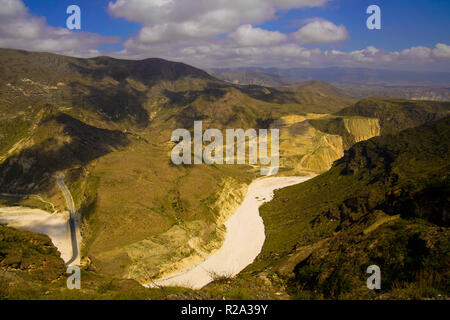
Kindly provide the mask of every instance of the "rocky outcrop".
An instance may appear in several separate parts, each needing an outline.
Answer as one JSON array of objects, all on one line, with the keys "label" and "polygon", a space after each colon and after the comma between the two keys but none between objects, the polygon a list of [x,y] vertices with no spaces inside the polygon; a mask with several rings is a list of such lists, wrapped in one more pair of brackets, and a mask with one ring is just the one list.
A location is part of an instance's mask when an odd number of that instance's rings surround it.
[{"label": "rocky outcrop", "polygon": [[345,128],[348,132],[348,133],[352,135],[355,143],[366,140],[372,138],[381,134],[381,129],[380,124],[378,119],[374,118],[357,118],[354,117],[350,118],[344,118],[343,120]]},{"label": "rocky outcrop", "polygon": [[355,117],[341,118],[331,118],[327,115],[309,114],[302,116],[291,115],[282,118],[273,124],[274,127],[280,128],[281,136],[280,149],[282,166],[294,168],[296,172],[300,173],[304,171],[323,172],[327,170],[332,166],[333,162],[341,158],[344,154],[344,150],[358,142],[366,140],[379,135],[381,131],[378,119],[372,118]]}]

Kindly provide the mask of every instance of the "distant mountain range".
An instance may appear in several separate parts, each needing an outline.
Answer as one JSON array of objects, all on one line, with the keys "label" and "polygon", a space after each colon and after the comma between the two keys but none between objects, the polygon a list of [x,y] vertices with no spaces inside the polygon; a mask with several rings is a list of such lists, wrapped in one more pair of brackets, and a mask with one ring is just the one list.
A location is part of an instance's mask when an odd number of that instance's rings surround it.
[{"label": "distant mountain range", "polygon": [[315,80],[325,81],[344,89],[355,97],[362,98],[373,96],[378,96],[420,100],[431,100],[446,101],[450,100],[450,73],[446,72],[416,72],[375,69],[332,67],[326,68],[294,68],[290,69],[266,68],[211,69],[210,73],[218,78],[232,83],[245,85],[254,84],[266,86],[280,86],[287,85],[302,81]]},{"label": "distant mountain range", "polygon": [[334,83],[359,84],[363,83],[366,85],[384,83],[405,83],[412,84],[437,83],[441,84],[446,83],[450,83],[450,72],[420,72],[379,69],[341,67],[309,68],[291,68],[287,69],[275,68],[268,68],[248,67],[250,68],[222,69],[218,68],[209,70],[216,76],[222,77],[222,74],[232,80],[232,75],[235,74],[237,79],[241,75],[247,73],[250,77],[258,73],[262,73],[266,76],[271,75],[276,79],[285,79],[281,82],[297,81],[318,80]]}]

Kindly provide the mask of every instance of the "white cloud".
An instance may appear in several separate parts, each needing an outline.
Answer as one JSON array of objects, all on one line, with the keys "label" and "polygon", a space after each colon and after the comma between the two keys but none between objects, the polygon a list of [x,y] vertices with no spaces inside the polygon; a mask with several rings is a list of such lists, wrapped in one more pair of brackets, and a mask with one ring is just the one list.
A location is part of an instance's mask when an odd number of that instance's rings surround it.
[{"label": "white cloud", "polygon": [[119,40],[114,38],[101,36],[96,34],[81,32],[74,33],[64,28],[57,28],[48,26],[44,18],[40,18],[32,16],[21,0],[0,0],[0,47],[9,48],[52,52],[77,56],[92,56],[99,55],[98,47],[100,43],[107,43],[116,42]]},{"label": "white cloud", "polygon": [[445,44],[439,43],[438,43],[433,50],[434,57],[435,56],[439,58],[445,58],[450,59],[450,46]]},{"label": "white cloud", "polygon": [[430,59],[432,54],[432,50],[429,48],[421,46],[415,46],[401,51],[401,55],[403,58],[412,59]]},{"label": "white cloud", "polygon": [[26,11],[26,9],[24,5],[21,1],[11,0],[4,0],[0,2],[1,6],[0,15],[0,17],[7,17],[17,15],[23,15]]},{"label": "white cloud", "polygon": [[[278,31],[271,31],[256,27],[254,25],[276,18],[277,11],[298,8],[324,6],[329,0],[186,0],[180,1],[174,0],[115,0],[109,2],[108,10],[114,16],[141,23],[142,27],[138,35],[130,38],[124,43],[124,50],[115,54],[116,57],[131,58],[163,57],[169,59],[191,63],[203,67],[215,65],[252,63],[257,64],[269,61],[274,64],[285,63],[290,59],[308,59],[317,54],[317,50],[308,50],[299,46],[292,41],[293,37]],[[310,61],[297,61],[297,63],[309,65]],[[343,28],[346,34],[345,27],[335,27],[341,34]],[[330,25],[335,26],[330,22],[321,21],[325,26]],[[268,55],[273,54],[273,59]]]},{"label": "white cloud", "polygon": [[215,39],[214,41],[208,40],[199,40],[185,42],[178,47],[174,47],[169,44],[164,44],[156,46],[142,44],[133,51],[122,52],[116,57],[125,57],[137,59],[151,57],[163,57],[170,60],[183,62],[203,68],[218,67],[274,66],[287,68],[304,66],[319,67],[332,66],[401,69],[413,70],[428,66],[439,70],[439,66],[442,65],[443,58],[432,57],[431,59],[424,55],[417,55],[405,54],[405,52],[417,52],[417,49],[409,48],[401,52],[393,51],[386,51],[372,46],[359,50],[347,52],[333,49],[323,51],[318,48],[306,48],[294,43],[285,43],[263,46],[244,46],[234,45],[226,39]]},{"label": "white cloud", "polygon": [[342,41],[348,39],[349,35],[347,30],[344,25],[337,26],[331,22],[324,20],[319,19],[308,23],[292,35],[296,42],[300,44],[313,44],[322,43],[337,42]]},{"label": "white cloud", "polygon": [[275,18],[276,9],[287,9],[307,7],[323,6],[328,0],[217,0],[185,0],[181,1],[175,0],[118,0],[109,2],[108,9],[114,16],[125,18],[130,21],[141,22],[144,26],[137,39],[143,43],[170,42],[176,40],[185,40],[191,38],[195,39],[214,36],[231,32],[243,24],[257,24]]},{"label": "white cloud", "polygon": [[281,32],[275,31],[270,31],[259,28],[253,28],[250,24],[246,24],[241,26],[235,31],[230,34],[229,38],[233,39],[238,44],[242,46],[264,46],[278,44],[287,40],[287,36]]},{"label": "white cloud", "polygon": [[[109,2],[108,7],[109,11],[115,16],[125,18],[131,21],[140,22],[150,25],[154,25],[172,23],[182,23],[187,21],[196,22],[200,24],[206,20],[220,24],[228,25],[234,28],[243,23],[258,23],[273,18],[277,9],[289,9],[307,7],[315,7],[322,6],[330,0],[218,0],[185,0],[181,1],[177,0],[116,0]],[[232,21],[224,21],[224,18],[230,18],[233,17]]]}]

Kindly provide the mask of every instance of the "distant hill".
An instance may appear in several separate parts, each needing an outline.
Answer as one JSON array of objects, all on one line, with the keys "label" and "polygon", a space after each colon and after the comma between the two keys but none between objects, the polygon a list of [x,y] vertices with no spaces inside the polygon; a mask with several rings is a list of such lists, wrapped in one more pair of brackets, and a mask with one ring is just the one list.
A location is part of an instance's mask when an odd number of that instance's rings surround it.
[{"label": "distant hill", "polygon": [[281,86],[291,84],[296,82],[295,80],[284,78],[280,76],[259,71],[245,70],[232,70],[228,71],[224,70],[217,71],[211,70],[210,73],[217,78],[234,84],[249,85],[272,86]]},{"label": "distant hill", "polygon": [[36,81],[45,81],[49,85],[56,85],[58,81],[68,77],[74,79],[81,76],[87,78],[100,80],[108,76],[119,82],[131,76],[132,77],[145,83],[164,80],[171,81],[186,77],[213,80],[214,78],[204,71],[182,63],[168,61],[163,59],[155,58],[140,60],[124,60],[107,57],[101,57],[86,59],[81,59],[49,53],[30,52],[26,51],[9,49],[0,49],[1,72],[0,79],[3,81],[21,81],[25,76]]},{"label": "distant hill", "polygon": [[450,83],[450,72],[418,72],[397,70],[341,67],[307,68],[269,68],[249,67],[247,68],[225,69],[211,69],[217,74],[224,72],[232,72],[249,71],[262,73],[285,78],[295,81],[321,80],[332,83],[341,83],[361,85],[362,84],[366,85],[370,84],[383,83]]},{"label": "distant hill", "polygon": [[444,84],[416,84],[401,84],[383,83],[372,85],[366,85],[363,83],[359,85],[333,83],[338,87],[348,92],[353,96],[359,98],[364,98],[377,96],[378,97],[398,98],[412,100],[421,100],[444,101],[450,101],[450,83]]},{"label": "distant hill", "polygon": [[220,79],[241,84],[258,84],[270,86],[286,85],[298,82],[313,80],[319,80],[328,82],[346,91],[356,98],[364,98],[377,96],[415,100],[425,100],[446,101],[450,101],[450,73],[446,72],[415,72],[380,69],[355,68],[339,67],[327,67],[325,68],[292,68],[288,69],[272,68],[248,68],[226,69],[214,69],[210,72]]}]

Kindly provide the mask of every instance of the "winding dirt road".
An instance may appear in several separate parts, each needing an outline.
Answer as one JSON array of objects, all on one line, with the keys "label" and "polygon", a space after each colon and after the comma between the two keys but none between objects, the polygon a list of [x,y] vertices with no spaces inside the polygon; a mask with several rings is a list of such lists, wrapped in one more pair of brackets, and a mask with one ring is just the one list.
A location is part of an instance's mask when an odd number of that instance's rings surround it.
[{"label": "winding dirt road", "polygon": [[66,262],[66,265],[79,265],[80,261],[80,252],[78,243],[78,235],[79,231],[78,228],[78,224],[74,202],[69,190],[68,189],[65,184],[62,175],[58,175],[56,180],[59,187],[63,193],[69,210],[69,220],[70,234],[72,249],[72,258]]}]

